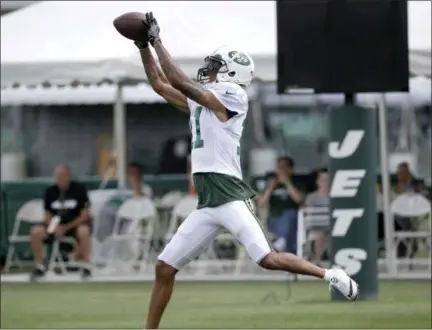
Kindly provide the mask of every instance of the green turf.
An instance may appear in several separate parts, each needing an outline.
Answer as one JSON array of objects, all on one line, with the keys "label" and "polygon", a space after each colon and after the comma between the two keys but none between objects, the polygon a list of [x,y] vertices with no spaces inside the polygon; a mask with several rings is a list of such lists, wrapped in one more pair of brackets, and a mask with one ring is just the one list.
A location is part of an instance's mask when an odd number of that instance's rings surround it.
[{"label": "green turf", "polygon": [[[380,301],[330,302],[327,284],[320,282],[312,282],[290,283],[291,295],[284,301],[277,303],[270,298],[264,305],[260,300],[272,291],[280,301],[287,298],[285,283],[180,283],[176,286],[173,300],[167,311],[161,327],[170,328],[358,328],[431,328],[431,283],[427,281],[380,281]],[[134,328],[139,329],[143,327],[151,285],[142,283],[128,283],[114,284],[90,283],[84,284],[2,284],[1,293],[1,328]]]}]

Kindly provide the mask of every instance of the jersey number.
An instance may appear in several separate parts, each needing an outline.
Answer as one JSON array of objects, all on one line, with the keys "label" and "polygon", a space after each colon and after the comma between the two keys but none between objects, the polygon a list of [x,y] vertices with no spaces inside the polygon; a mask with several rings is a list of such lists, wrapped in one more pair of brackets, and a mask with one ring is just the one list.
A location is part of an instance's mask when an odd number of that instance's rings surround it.
[{"label": "jersey number", "polygon": [[[194,149],[203,148],[204,144],[204,142],[201,138],[200,120],[200,116],[203,108],[204,107],[200,106],[196,108],[194,116],[195,122],[195,139],[192,143],[192,149]],[[240,155],[240,146],[238,146],[237,149],[237,155]],[[244,126],[244,121],[243,124]],[[192,126],[191,129],[192,131]]]},{"label": "jersey number", "polygon": [[204,142],[201,138],[200,119],[199,121],[200,117],[203,107],[201,106],[200,106],[196,108],[194,116],[195,120],[195,139],[196,140],[192,141],[192,149],[201,148],[204,146]]}]

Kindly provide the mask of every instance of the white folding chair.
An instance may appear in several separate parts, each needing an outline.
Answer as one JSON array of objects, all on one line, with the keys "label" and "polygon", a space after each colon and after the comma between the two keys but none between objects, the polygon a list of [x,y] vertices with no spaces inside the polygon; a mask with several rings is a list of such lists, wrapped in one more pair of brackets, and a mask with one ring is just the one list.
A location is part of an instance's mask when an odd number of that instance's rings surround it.
[{"label": "white folding chair", "polygon": [[158,229],[162,231],[167,230],[172,213],[173,209],[183,197],[184,193],[177,191],[172,191],[167,193],[156,203],[159,214],[159,224]]},{"label": "white folding chair", "polygon": [[170,216],[173,209],[178,203],[185,195],[185,194],[179,191],[172,191],[167,193],[158,200],[157,205],[158,210],[162,212],[168,213]]},{"label": "white folding chair", "polygon": [[391,204],[391,213],[406,217],[419,217],[427,215],[431,213],[431,206],[430,202],[423,195],[416,193],[404,193],[399,195],[395,198]]},{"label": "white folding chair", "polygon": [[[132,197],[132,198],[124,202],[118,210],[117,217],[114,227],[113,234],[110,238],[111,242],[127,242],[123,246],[119,262],[132,262],[132,267],[136,266],[139,258],[142,258],[142,263],[146,263],[150,252],[152,235],[154,228],[154,221],[157,213],[156,208],[152,200],[146,197]],[[113,259],[117,257],[112,255]],[[122,226],[126,223],[126,226]],[[115,262],[118,260],[112,260]]]},{"label": "white folding chair", "polygon": [[[88,192],[88,196],[90,201],[90,213],[92,220],[92,225],[93,229],[92,232],[92,260],[97,261],[99,254],[101,244],[97,237],[98,233],[100,233],[100,226],[104,225],[103,221],[104,217],[102,216],[104,207],[106,207],[107,202],[115,196],[119,192],[115,189],[100,189],[96,190],[92,190]],[[109,234],[111,230],[107,230],[107,234]]]},{"label": "white folding chair", "polygon": [[73,237],[64,236],[60,238],[55,238],[55,239],[52,245],[51,254],[47,269],[50,271],[59,271],[64,274],[67,272],[67,266],[75,263],[71,259],[72,253],[69,253],[69,260],[65,261],[64,257],[60,248],[62,244],[67,244],[71,246],[73,251],[77,244],[77,240]]},{"label": "white folding chair", "polygon": [[90,212],[93,219],[94,221],[98,218],[100,211],[107,201],[118,192],[117,191],[116,189],[102,189],[100,190],[92,190],[88,192],[88,194],[90,202]]},{"label": "white folding chair", "polygon": [[[430,201],[420,194],[409,192],[398,195],[393,201],[390,206],[392,216],[398,216],[408,218],[410,219],[414,231],[398,231],[394,233],[395,247],[400,243],[404,244],[407,248],[407,256],[411,256],[414,248],[414,241],[424,241],[429,252],[431,248],[431,223],[432,213]],[[393,255],[396,252],[394,248]]]},{"label": "white folding chair", "polygon": [[297,255],[302,258],[312,258],[312,244],[316,239],[316,234],[310,231],[309,229],[314,222],[324,222],[330,221],[330,211],[329,207],[323,206],[310,206],[299,209],[298,214],[297,242]]},{"label": "white folding chair", "polygon": [[185,194],[180,191],[171,191],[162,196],[158,204],[158,208],[173,209],[184,196],[184,195]]},{"label": "white folding chair", "polygon": [[191,195],[187,195],[180,199],[176,205],[173,209],[169,225],[168,230],[165,236],[165,244],[172,238],[180,224],[195,210],[198,204],[198,200],[197,196]]},{"label": "white folding chair", "polygon": [[18,258],[15,254],[15,245],[19,243],[25,243],[30,242],[30,235],[20,235],[20,227],[23,222],[33,225],[36,224],[42,224],[44,219],[44,207],[42,199],[34,199],[27,202],[21,206],[16,215],[11,235],[9,237],[9,247],[7,255],[5,264],[4,271],[8,271],[10,267],[16,265],[20,265],[20,262]]}]

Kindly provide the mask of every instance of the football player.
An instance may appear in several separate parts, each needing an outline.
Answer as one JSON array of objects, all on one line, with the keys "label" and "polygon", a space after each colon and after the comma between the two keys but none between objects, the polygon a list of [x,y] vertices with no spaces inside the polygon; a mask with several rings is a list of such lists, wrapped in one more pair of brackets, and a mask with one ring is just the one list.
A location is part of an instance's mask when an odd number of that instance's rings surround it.
[{"label": "football player", "polygon": [[[348,300],[355,300],[359,293],[358,285],[343,270],[321,268],[292,254],[273,251],[255,214],[251,200],[256,194],[242,179],[239,151],[244,122],[248,111],[248,98],[245,88],[251,83],[255,69],[253,60],[249,55],[235,48],[227,46],[220,47],[205,59],[205,65],[199,69],[196,82],[183,73],[163,45],[159,35],[160,29],[152,13],[148,13],[144,22],[147,33],[135,42],[140,51],[145,71],[153,89],[175,107],[189,114],[192,134],[192,168],[193,178],[198,198],[198,207],[183,222],[172,239],[157,258],[155,280],[148,312],[146,329],[157,329],[163,313],[170,299],[173,289],[176,273],[208,247],[218,234],[221,225],[231,232],[245,248],[250,258],[263,268],[313,276],[329,282],[331,288],[337,288]],[[162,70],[159,69],[149,48],[149,44],[155,49]]]}]

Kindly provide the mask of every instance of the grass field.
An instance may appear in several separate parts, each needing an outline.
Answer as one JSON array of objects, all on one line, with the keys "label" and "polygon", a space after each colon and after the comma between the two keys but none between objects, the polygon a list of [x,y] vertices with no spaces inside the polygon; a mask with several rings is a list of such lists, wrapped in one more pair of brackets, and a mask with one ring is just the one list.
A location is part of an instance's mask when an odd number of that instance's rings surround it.
[{"label": "grass field", "polygon": [[[336,302],[329,302],[329,294],[326,284],[319,282],[300,282],[287,284],[279,283],[234,283],[180,283],[176,286],[173,300],[167,311],[162,323],[163,328],[360,328],[431,328],[431,283],[427,281],[382,281],[380,285],[380,301]],[[131,328],[142,329],[144,321],[151,284],[145,283],[29,284],[3,284],[1,286],[1,328]],[[261,302],[270,293],[276,294],[278,302],[273,299]]]}]

